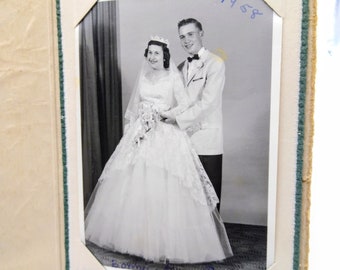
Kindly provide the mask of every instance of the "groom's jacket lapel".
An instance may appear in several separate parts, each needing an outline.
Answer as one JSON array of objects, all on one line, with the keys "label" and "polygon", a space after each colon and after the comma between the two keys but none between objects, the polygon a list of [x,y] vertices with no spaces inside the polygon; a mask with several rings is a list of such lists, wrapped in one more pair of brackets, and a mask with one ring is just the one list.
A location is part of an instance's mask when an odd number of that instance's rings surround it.
[{"label": "groom's jacket lapel", "polygon": [[184,81],[185,86],[187,86],[188,78],[187,74],[188,64],[187,60],[184,61],[180,64],[179,64],[177,68],[181,71],[182,75],[183,75]]},{"label": "groom's jacket lapel", "polygon": [[188,60],[183,61],[178,67],[178,69],[182,72],[185,84],[186,88],[187,87],[193,82],[195,82],[196,76],[199,71],[203,68],[207,59],[209,53],[208,50],[206,50],[201,57],[199,61],[203,64],[202,65],[198,67],[194,67],[194,68],[191,75],[188,78]]},{"label": "groom's jacket lapel", "polygon": [[194,82],[197,74],[200,69],[202,69],[203,66],[199,66],[201,67],[194,67],[193,74],[190,75],[190,79],[188,80],[187,81],[187,85],[188,87],[190,83]]}]

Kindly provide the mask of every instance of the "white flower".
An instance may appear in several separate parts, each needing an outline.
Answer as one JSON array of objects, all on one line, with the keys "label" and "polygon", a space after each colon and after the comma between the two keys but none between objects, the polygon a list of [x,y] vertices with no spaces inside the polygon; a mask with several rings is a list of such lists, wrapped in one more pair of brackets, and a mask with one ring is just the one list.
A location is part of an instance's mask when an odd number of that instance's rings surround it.
[{"label": "white flower", "polygon": [[198,60],[194,62],[196,67],[198,68],[196,69],[199,69],[203,67],[204,65],[203,61],[200,59],[198,59]]},{"label": "white flower", "polygon": [[142,126],[137,135],[135,136],[134,141],[135,145],[140,145],[141,141],[145,139],[146,139],[146,135],[150,130],[154,129],[158,121],[160,121],[161,117],[159,113],[158,109],[153,103],[149,102],[144,102],[140,103],[138,112],[139,114],[139,118]]}]

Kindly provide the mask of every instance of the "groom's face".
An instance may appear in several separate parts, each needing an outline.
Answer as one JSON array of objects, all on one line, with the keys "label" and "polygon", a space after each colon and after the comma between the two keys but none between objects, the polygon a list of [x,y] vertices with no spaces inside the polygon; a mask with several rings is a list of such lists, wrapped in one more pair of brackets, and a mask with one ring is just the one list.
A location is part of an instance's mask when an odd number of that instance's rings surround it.
[{"label": "groom's face", "polygon": [[184,49],[188,54],[193,55],[198,53],[198,52],[202,47],[202,40],[203,32],[198,29],[194,23],[189,23],[191,24],[184,25],[179,28],[179,36],[181,44]]}]

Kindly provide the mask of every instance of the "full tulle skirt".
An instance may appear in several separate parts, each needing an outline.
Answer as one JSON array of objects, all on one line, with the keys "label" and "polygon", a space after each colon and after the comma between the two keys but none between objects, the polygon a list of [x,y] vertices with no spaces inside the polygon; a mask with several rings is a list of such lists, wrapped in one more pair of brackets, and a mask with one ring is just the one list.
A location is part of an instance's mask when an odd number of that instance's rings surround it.
[{"label": "full tulle skirt", "polygon": [[208,180],[201,180],[206,176],[186,134],[175,126],[160,122],[140,140],[136,139],[141,129],[141,124],[137,121],[125,134],[106,165],[88,204],[86,210],[85,226],[86,240],[90,241],[103,248],[142,257],[149,261],[160,262],[167,260],[174,263],[196,263],[222,260],[232,255],[230,244],[222,222],[215,208],[216,204],[215,198]]}]

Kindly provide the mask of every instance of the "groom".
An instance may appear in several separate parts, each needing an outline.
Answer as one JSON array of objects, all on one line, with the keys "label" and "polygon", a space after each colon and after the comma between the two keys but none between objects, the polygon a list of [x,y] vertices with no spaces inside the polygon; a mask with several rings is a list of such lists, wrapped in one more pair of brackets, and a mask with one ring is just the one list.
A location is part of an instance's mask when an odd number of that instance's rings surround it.
[{"label": "groom", "polygon": [[189,18],[180,21],[178,24],[178,29],[180,41],[183,48],[189,55],[188,59],[181,63],[178,67],[183,75],[187,93],[192,105],[175,119],[177,123],[182,130],[187,130],[191,136],[191,140],[198,155],[212,183],[219,198],[221,198],[222,163],[223,143],[222,95],[225,81],[225,66],[223,60],[203,47],[203,43],[202,39],[204,34],[202,26],[200,22],[193,18]]}]

